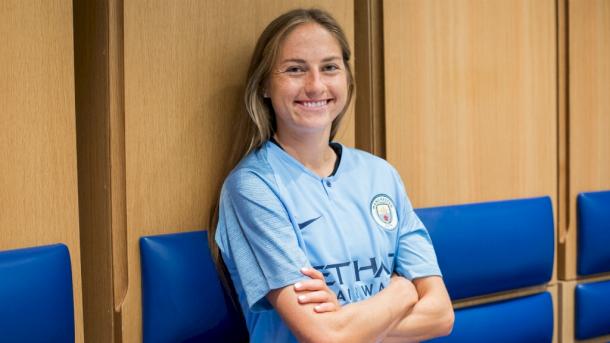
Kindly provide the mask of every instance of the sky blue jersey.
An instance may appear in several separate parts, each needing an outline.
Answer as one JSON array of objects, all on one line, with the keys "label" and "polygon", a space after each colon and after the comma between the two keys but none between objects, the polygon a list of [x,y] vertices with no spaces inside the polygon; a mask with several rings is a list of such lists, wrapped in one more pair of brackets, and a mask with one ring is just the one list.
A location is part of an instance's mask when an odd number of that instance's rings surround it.
[{"label": "sky blue jersey", "polygon": [[291,285],[308,278],[300,273],[301,267],[312,267],[321,271],[342,305],[363,300],[376,294],[389,284],[392,271],[409,279],[441,274],[428,232],[414,212],[401,180],[395,169],[384,160],[365,152],[343,146],[340,163],[332,176],[322,178],[311,171],[272,142],[266,142],[263,146],[245,157],[226,179],[221,193],[218,228],[215,237],[235,287],[250,334],[251,342],[296,342],[295,338],[265,297],[269,291]]}]

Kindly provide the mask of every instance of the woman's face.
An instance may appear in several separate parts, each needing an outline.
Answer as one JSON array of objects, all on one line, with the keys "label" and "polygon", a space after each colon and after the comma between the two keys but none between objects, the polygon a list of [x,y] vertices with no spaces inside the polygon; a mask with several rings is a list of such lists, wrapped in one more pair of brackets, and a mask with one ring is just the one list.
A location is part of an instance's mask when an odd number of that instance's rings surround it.
[{"label": "woman's face", "polygon": [[267,84],[267,94],[271,99],[276,116],[277,130],[279,135],[287,134],[297,136],[316,134],[322,134],[329,135],[332,122],[343,109],[347,100],[347,73],[343,60],[340,45],[333,35],[317,23],[306,23],[298,26],[289,33],[281,44],[278,56]]}]

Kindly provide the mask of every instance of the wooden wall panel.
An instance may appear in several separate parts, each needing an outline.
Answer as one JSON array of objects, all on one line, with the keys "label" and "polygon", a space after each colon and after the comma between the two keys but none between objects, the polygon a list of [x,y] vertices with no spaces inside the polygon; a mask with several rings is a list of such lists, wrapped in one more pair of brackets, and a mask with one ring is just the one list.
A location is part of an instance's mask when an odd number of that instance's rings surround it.
[{"label": "wooden wall panel", "polygon": [[57,243],[61,242],[68,246],[71,257],[74,301],[75,337],[77,342],[83,342],[81,283],[80,266],[78,201],[77,194],[76,141],[74,101],[74,74],[72,16],[72,1],[30,1],[8,0],[0,3],[0,83],[0,180],[0,250],[19,248]]},{"label": "wooden wall panel", "polygon": [[610,99],[608,95],[610,87],[610,1],[605,0],[568,1],[569,33],[569,134],[568,146],[569,154],[569,211],[568,232],[565,243],[562,247],[561,277],[565,279],[576,279],[576,248],[577,244],[576,223],[576,198],[579,192],[602,190],[610,190]]},{"label": "wooden wall panel", "polygon": [[[215,199],[214,189],[221,182],[223,165],[231,142],[242,138],[232,136],[232,124],[239,108],[248,62],[258,35],[270,20],[286,10],[299,6],[318,6],[330,10],[343,25],[353,43],[353,1],[184,1],[178,2],[152,0],[124,3],[125,136],[128,285],[127,294],[122,309],[123,342],[137,342],[141,340],[141,285],[138,240],[141,236],[206,228],[210,208]],[[339,139],[353,146],[354,142],[353,114],[350,113]]]},{"label": "wooden wall panel", "polygon": [[555,1],[471,0],[412,0],[384,2],[384,22],[386,125],[387,158],[400,171],[415,207],[421,207],[547,195],[556,198],[557,178],[556,36]]}]

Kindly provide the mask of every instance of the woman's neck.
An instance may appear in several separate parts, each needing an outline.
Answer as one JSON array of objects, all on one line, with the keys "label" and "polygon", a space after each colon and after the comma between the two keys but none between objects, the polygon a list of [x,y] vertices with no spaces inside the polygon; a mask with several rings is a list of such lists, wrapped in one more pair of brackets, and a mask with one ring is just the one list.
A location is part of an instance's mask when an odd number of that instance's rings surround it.
[{"label": "woman's neck", "polygon": [[275,139],[284,150],[290,155],[296,159],[302,164],[320,177],[326,177],[332,173],[335,163],[337,157],[335,153],[329,145],[329,134],[302,136],[296,137],[289,134],[280,134],[279,132],[274,135]]}]

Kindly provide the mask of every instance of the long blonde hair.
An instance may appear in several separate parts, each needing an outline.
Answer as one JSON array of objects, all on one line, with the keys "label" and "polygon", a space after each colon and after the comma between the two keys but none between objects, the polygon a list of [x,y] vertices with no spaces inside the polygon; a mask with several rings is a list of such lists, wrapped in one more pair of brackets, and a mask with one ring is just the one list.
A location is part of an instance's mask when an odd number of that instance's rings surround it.
[{"label": "long blonde hair", "polygon": [[[319,9],[296,9],[280,15],[268,25],[259,37],[250,62],[244,96],[245,111],[249,116],[240,115],[237,126],[238,139],[235,143],[225,171],[225,177],[232,170],[243,157],[259,147],[273,136],[276,129],[275,114],[269,98],[264,97],[265,82],[270,75],[284,38],[297,26],[306,23],[317,23],[330,32],[336,39],[340,46],[347,74],[348,90],[346,105],[332,123],[330,137],[331,141],[335,136],[341,121],[351,101],[355,88],[352,70],[350,65],[351,51],[345,34],[335,19],[328,13]],[[230,287],[228,274],[215,239],[216,227],[218,223],[218,203],[217,201],[211,212],[208,234],[208,241],[211,253],[224,285]],[[221,185],[217,185],[217,199],[219,199]]]}]

